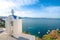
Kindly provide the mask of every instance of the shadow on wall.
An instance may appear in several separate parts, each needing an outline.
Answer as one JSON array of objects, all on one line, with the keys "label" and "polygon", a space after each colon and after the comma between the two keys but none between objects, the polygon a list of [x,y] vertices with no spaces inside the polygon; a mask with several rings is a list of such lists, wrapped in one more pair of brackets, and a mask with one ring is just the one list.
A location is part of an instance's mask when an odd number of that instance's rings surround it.
[{"label": "shadow on wall", "polygon": [[5,27],[5,19],[4,21],[1,17],[0,20],[0,27],[6,28]]}]

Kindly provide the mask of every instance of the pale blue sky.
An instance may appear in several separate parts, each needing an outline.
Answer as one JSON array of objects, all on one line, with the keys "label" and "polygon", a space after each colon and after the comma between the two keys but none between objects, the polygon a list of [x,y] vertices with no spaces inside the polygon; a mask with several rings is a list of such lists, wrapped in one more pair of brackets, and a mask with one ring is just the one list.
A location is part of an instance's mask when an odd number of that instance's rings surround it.
[{"label": "pale blue sky", "polygon": [[60,18],[60,0],[0,0],[0,16],[6,16],[11,15],[11,9],[14,9],[15,13],[15,15],[23,17],[33,17],[42,18],[40,17],[45,18]]}]

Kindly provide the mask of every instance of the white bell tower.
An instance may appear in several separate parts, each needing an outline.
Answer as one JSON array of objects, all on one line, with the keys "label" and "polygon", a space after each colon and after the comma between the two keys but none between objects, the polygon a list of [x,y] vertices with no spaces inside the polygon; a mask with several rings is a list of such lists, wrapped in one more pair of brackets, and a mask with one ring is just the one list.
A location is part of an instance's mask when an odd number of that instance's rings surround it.
[{"label": "white bell tower", "polygon": [[5,22],[6,32],[8,35],[13,36],[17,38],[19,37],[22,32],[22,19],[21,18],[19,19],[20,18],[14,15],[14,10],[12,9],[11,13],[12,11],[12,15],[10,15],[6,18]]}]

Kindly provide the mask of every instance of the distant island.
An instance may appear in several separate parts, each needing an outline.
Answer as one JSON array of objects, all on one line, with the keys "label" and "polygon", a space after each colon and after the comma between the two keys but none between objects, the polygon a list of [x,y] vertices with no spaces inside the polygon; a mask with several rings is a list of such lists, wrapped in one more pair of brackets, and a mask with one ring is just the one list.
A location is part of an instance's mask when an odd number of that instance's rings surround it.
[{"label": "distant island", "polygon": [[[19,17],[20,20],[20,18],[23,19],[60,19],[60,18],[45,18],[41,17],[41,18],[29,17]],[[8,17],[6,16],[0,16],[0,19],[6,19]]]}]

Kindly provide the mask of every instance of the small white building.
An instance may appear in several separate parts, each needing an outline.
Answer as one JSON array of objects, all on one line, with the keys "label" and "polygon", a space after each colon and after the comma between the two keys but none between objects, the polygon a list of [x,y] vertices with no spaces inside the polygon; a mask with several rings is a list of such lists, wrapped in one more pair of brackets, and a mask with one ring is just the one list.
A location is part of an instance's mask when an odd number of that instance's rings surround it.
[{"label": "small white building", "polygon": [[26,38],[30,40],[35,40],[35,36],[22,34],[22,19],[14,15],[14,11],[12,9],[12,15],[10,15],[6,18],[5,22],[6,32],[8,35],[13,36],[16,38],[22,37]]},{"label": "small white building", "polygon": [[16,16],[13,14],[14,13],[12,9],[12,14],[13,15],[9,15],[6,19],[5,24],[6,29],[6,33],[9,33],[7,34],[18,38],[20,33],[22,33],[22,19],[18,19],[20,18]]}]

